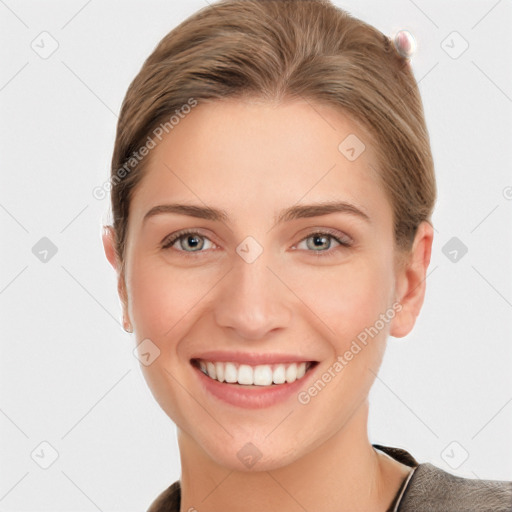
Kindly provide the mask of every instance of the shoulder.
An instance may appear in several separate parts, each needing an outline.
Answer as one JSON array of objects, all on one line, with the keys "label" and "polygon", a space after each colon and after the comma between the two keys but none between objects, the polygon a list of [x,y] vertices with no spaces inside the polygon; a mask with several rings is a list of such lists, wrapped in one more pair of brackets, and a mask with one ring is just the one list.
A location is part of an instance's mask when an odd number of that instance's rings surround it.
[{"label": "shoulder", "polygon": [[472,479],[455,476],[429,463],[424,463],[417,466],[402,496],[397,512],[508,512],[512,511],[512,482],[505,481]]},{"label": "shoulder", "polygon": [[179,479],[162,492],[152,503],[146,512],[179,512],[180,508],[180,501],[181,493],[180,484]]}]

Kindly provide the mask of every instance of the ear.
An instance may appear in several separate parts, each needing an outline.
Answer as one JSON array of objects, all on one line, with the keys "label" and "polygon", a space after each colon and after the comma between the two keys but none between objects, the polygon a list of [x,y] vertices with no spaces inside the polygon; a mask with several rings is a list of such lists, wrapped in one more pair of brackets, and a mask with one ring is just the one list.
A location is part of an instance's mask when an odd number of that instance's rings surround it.
[{"label": "ear", "polygon": [[115,249],[115,232],[112,226],[103,226],[102,236],[102,240],[105,253],[107,259],[110,263],[116,272],[118,272],[119,265],[118,262]]},{"label": "ear", "polygon": [[423,305],[426,287],[426,274],[430,262],[433,237],[433,229],[430,223],[424,221],[418,226],[413,245],[410,252],[407,256],[405,262],[396,270],[396,280],[395,287],[396,299],[402,306],[401,310],[396,314],[391,323],[389,334],[394,337],[400,338],[406,336],[412,329]]},{"label": "ear", "polygon": [[126,285],[124,275],[121,271],[121,264],[117,256],[116,249],[116,235],[112,226],[103,226],[102,239],[105,255],[117,274],[118,286],[118,294],[123,307],[123,322],[125,330],[131,325],[128,317]]}]

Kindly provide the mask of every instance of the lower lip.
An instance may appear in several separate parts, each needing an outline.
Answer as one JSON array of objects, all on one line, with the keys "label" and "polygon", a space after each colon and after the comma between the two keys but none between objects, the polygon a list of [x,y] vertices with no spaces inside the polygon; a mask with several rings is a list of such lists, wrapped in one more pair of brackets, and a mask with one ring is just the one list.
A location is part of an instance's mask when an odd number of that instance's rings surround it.
[{"label": "lower lip", "polygon": [[287,400],[298,393],[310,380],[318,363],[314,363],[308,370],[302,378],[294,381],[293,383],[286,383],[278,385],[264,386],[246,386],[238,384],[234,384],[222,383],[207,376],[200,369],[193,365],[192,366],[197,374],[204,389],[210,394],[226,403],[239,407],[251,409],[259,409],[272,406]]}]

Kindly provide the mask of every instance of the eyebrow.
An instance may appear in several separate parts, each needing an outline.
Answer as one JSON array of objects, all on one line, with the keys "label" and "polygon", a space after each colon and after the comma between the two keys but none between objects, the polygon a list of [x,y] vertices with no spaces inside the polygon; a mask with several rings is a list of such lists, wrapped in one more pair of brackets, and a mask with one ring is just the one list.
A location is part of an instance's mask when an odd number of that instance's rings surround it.
[{"label": "eyebrow", "polygon": [[[343,213],[358,217],[371,224],[370,216],[361,209],[350,203],[343,201],[334,201],[303,205],[296,205],[281,211],[279,215],[274,217],[275,224],[279,224],[293,220],[304,218],[308,218],[326,215],[334,213]],[[144,216],[143,223],[148,219],[157,215],[166,214],[175,214],[184,215],[207,220],[226,222],[230,221],[228,213],[224,210],[206,206],[200,206],[188,204],[181,204],[175,203],[153,206]]]}]

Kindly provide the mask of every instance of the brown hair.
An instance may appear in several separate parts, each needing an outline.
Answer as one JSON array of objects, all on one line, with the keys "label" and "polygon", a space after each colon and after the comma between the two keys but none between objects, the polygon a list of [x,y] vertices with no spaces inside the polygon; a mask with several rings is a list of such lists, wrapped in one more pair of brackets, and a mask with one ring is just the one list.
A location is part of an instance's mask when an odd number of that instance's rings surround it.
[{"label": "brown hair", "polygon": [[365,128],[379,162],[378,172],[393,209],[395,244],[401,252],[410,249],[419,222],[430,219],[436,198],[436,187],[433,162],[419,91],[408,61],[398,53],[391,39],[372,26],[356,18],[325,0],[222,0],[198,11],[175,28],[161,40],[130,85],[121,108],[112,161],[111,200],[117,255],[124,269],[126,238],[130,201],[150,158],[138,158],[161,123],[171,128],[169,118],[195,102],[247,97],[273,101],[303,98],[329,105],[342,111]]}]

